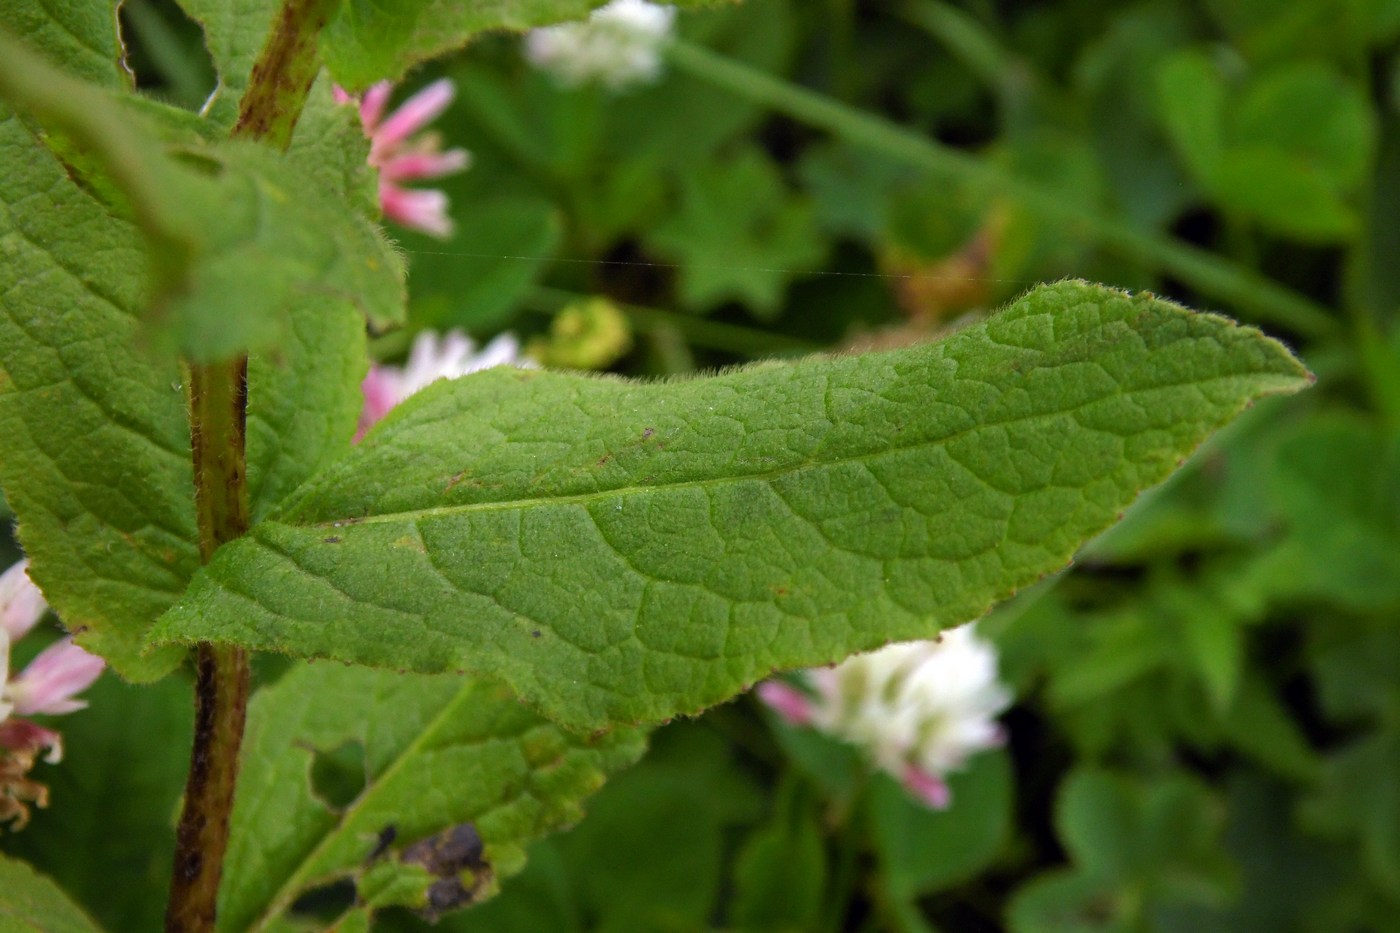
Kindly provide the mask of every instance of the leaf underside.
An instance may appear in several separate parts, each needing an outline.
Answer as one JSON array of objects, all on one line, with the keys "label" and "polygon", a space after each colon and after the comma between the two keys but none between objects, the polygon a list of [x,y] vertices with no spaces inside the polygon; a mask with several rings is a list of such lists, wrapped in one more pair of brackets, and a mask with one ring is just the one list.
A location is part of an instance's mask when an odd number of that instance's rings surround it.
[{"label": "leaf underside", "polygon": [[1261,394],[1297,390],[1307,374],[1284,348],[1253,330],[1154,299],[1075,282],[1036,289],[999,315],[936,344],[862,356],[764,365],[684,383],[654,384],[505,369],[438,383],[397,409],[349,455],[305,484],[245,538],[222,549],[156,627],[153,643],[223,641],[253,648],[426,673],[459,670],[497,676],[554,720],[582,730],[698,712],[779,669],[820,664],[894,640],[920,638],[980,615],[995,601],[1067,564],[1079,543],[1109,525],[1142,489],[1161,480],[1210,433]]}]

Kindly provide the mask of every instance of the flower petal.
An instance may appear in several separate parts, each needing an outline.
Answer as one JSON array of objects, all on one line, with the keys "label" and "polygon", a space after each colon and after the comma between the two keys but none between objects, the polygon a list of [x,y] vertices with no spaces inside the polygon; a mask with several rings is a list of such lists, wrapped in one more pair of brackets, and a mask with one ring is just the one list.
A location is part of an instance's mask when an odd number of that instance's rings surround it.
[{"label": "flower petal", "polygon": [[105,666],[103,659],[89,653],[74,643],[70,636],[48,647],[33,660],[22,673],[8,684],[6,691],[16,713],[23,715],[38,713],[61,714],[71,712],[86,706],[85,702],[73,699],[75,695],[88,687],[101,673]]}]

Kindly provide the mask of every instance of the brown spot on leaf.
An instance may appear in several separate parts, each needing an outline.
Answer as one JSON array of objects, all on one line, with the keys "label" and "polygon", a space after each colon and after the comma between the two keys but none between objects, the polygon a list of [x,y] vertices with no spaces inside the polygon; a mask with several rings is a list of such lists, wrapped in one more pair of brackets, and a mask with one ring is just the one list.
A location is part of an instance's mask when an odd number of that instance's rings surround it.
[{"label": "brown spot on leaf", "polygon": [[463,823],[406,847],[398,857],[401,863],[418,865],[439,879],[428,886],[426,905],[418,912],[430,922],[435,922],[448,912],[473,904],[483,895],[489,892],[493,878],[493,868],[484,856],[484,844],[472,823]]}]

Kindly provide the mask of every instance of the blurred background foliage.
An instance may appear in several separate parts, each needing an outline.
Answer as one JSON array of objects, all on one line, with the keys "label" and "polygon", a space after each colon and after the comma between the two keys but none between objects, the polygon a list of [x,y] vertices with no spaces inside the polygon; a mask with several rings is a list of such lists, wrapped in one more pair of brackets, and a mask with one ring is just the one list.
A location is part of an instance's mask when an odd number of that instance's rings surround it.
[{"label": "blurred background foliage", "polygon": [[[529,867],[494,901],[441,923],[449,931],[869,930],[1046,933],[1053,931],[1400,931],[1400,68],[1400,0],[960,0],[749,0],[678,18],[685,44],[658,83],[621,92],[560,86],[522,61],[518,37],[495,36],[415,76],[415,86],[446,74],[457,82],[458,100],[438,124],[447,144],[471,149],[472,169],[446,182],[459,232],[446,242],[400,233],[410,270],[412,328],[464,328],[478,338],[513,329],[549,364],[659,378],[761,358],[923,341],[1044,281],[1073,275],[1148,290],[1257,323],[1298,348],[1319,377],[1313,392],[1257,406],[1082,554],[1074,569],[1015,598],[982,623],[1018,696],[1006,749],[981,756],[952,781],[953,807],[927,812],[838,743],[786,727],[748,698],[657,732],[650,755],[593,799],[585,823],[532,849]],[[150,928],[139,908],[106,895],[102,872],[141,819],[168,825],[182,770],[154,754],[138,769],[130,744],[189,727],[152,693],[139,730],[103,720],[109,697],[98,691],[69,728],[71,778],[55,781],[53,807],[3,847],[34,858],[115,929]],[[211,82],[196,28],[155,0],[129,0],[124,11],[136,71],[151,92],[196,107]],[[75,853],[54,842],[89,805],[106,825],[112,851]],[[85,757],[97,755],[125,782],[79,800]],[[405,350],[413,331],[379,336],[375,351],[388,360]],[[121,863],[151,877],[145,849]],[[421,928],[405,914],[391,928]]]}]

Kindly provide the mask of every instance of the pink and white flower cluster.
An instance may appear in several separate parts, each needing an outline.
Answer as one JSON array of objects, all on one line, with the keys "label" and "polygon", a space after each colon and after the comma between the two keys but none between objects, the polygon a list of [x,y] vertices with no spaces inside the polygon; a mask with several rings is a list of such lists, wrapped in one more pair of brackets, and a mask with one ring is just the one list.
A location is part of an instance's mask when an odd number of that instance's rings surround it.
[{"label": "pink and white flower cluster", "polygon": [[775,679],[759,685],[758,696],[792,724],[814,727],[863,748],[880,768],[902,782],[911,794],[931,808],[946,809],[951,799],[945,775],[962,768],[971,754],[1003,744],[1005,734],[995,718],[1009,706],[1013,697],[998,680],[996,647],[977,636],[972,623],[943,632],[938,640],[895,644],[847,659],[839,665],[801,672],[795,685]]},{"label": "pink and white flower cluster", "polygon": [[[405,187],[407,182],[440,178],[465,170],[470,162],[470,154],[461,148],[442,151],[440,137],[435,133],[419,133],[444,112],[455,96],[455,87],[450,79],[442,78],[423,88],[386,117],[385,113],[393,87],[390,82],[381,82],[370,87],[358,101],[360,119],[365,135],[372,142],[368,163],[379,171],[379,192],[381,207],[386,218],[403,226],[442,238],[449,237],[454,229],[448,214],[449,199],[441,190]],[[343,104],[356,100],[341,89],[335,88],[336,99]]]},{"label": "pink and white flower cluster", "polygon": [[404,367],[375,363],[362,383],[363,405],[357,438],[399,403],[439,379],[451,379],[500,365],[533,368],[536,364],[523,354],[518,339],[510,333],[500,334],[478,351],[475,342],[460,330],[452,330],[440,336],[433,331],[423,331],[415,339]]},{"label": "pink and white flower cluster", "polygon": [[88,704],[75,698],[97,678],[104,668],[103,660],[85,651],[67,637],[42,650],[17,676],[9,676],[10,647],[31,631],[47,610],[46,600],[27,575],[27,561],[22,560],[0,575],[0,823],[14,821],[18,829],[28,820],[27,802],[43,807],[47,798],[46,788],[26,778],[40,752],[46,752],[45,760],[53,763],[62,759],[61,735],[22,716],[67,714],[83,708]]}]

